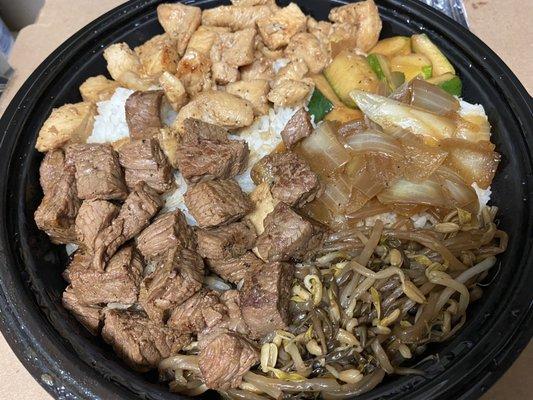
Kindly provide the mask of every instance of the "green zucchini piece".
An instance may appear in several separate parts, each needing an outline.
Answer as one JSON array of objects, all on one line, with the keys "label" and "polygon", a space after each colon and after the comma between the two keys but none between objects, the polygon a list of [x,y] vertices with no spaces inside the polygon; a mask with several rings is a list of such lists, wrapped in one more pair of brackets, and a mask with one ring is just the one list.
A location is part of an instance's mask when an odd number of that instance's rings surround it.
[{"label": "green zucchini piece", "polygon": [[377,92],[379,81],[376,75],[370,67],[366,58],[347,50],[344,50],[336,56],[328,67],[324,71],[324,75],[334,91],[345,105],[355,109],[355,103],[349,94],[354,90],[360,90],[373,93]]},{"label": "green zucchini piece", "polygon": [[325,116],[330,112],[331,112],[334,106],[332,102],[319,90],[316,87],[308,104],[308,109],[310,114],[314,116],[314,122],[316,123],[324,119]]}]

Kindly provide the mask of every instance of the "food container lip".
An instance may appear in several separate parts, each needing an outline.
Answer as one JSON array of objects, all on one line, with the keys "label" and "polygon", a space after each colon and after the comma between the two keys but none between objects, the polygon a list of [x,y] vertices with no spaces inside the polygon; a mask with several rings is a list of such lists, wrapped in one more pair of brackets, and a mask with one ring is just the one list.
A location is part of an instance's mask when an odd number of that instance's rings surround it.
[{"label": "food container lip", "polygon": [[[171,395],[157,385],[139,381],[118,382],[104,378],[100,372],[80,360],[73,351],[66,353],[57,345],[55,336],[41,328],[46,321],[43,311],[35,312],[34,300],[24,273],[17,266],[25,262],[18,248],[19,238],[9,237],[7,229],[8,211],[8,198],[14,195],[8,184],[10,167],[19,160],[12,159],[15,147],[24,146],[29,153],[32,143],[21,144],[19,137],[27,121],[34,116],[33,112],[43,91],[88,42],[100,42],[125,23],[155,12],[155,7],[161,0],[133,0],[111,10],[76,33],[51,54],[32,74],[17,93],[4,113],[0,122],[0,169],[3,173],[0,179],[0,288],[0,327],[11,348],[33,376],[53,397],[64,399],[74,398],[97,399],[117,398],[132,399],[136,398],[163,399]],[[375,0],[381,11],[397,14],[399,18],[407,15],[426,29],[429,35],[439,35],[482,68],[493,84],[506,100],[513,112],[503,117],[515,119],[521,128],[519,140],[525,149],[522,154],[525,173],[523,180],[528,196],[524,203],[529,209],[525,223],[531,233],[521,239],[524,248],[520,261],[525,271],[509,306],[510,313],[514,308],[523,310],[508,327],[505,335],[491,339],[492,348],[483,348],[474,343],[465,359],[454,373],[461,385],[450,383],[445,373],[418,385],[411,391],[408,377],[398,380],[399,389],[384,384],[371,392],[387,399],[397,398],[398,392],[409,393],[409,398],[417,400],[454,398],[467,399],[477,398],[501,376],[517,357],[533,335],[533,316],[530,289],[533,285],[533,240],[531,232],[533,225],[533,174],[532,170],[533,148],[533,129],[531,97],[503,61],[478,38],[458,23],[421,2],[414,0]],[[215,0],[188,0],[186,4],[211,6],[221,4]],[[346,1],[333,0],[323,2],[325,6],[345,5]],[[187,397],[173,394],[172,398],[178,399]],[[369,398],[365,394],[357,399]]]}]

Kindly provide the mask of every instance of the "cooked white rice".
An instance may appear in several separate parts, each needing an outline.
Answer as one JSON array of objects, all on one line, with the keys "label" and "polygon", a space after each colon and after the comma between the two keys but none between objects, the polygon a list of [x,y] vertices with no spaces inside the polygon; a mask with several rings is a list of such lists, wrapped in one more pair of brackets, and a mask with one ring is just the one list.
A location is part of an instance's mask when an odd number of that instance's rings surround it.
[{"label": "cooked white rice", "polygon": [[125,109],[125,104],[127,99],[134,91],[124,88],[118,87],[110,99],[106,101],[97,102],[97,109],[98,113],[95,118],[93,130],[87,141],[90,143],[98,143],[113,142],[125,138],[129,136],[129,131],[126,120]]},{"label": "cooked white rice", "polygon": [[[250,177],[250,171],[253,165],[264,156],[271,153],[282,141],[281,132],[298,108],[276,107],[270,109],[269,114],[256,119],[253,125],[229,136],[231,140],[244,139],[248,144],[250,151],[248,167],[244,173],[235,178],[243,190],[249,194],[256,187]],[[125,116],[125,102],[134,91],[124,88],[118,88],[110,99],[97,104],[98,114],[95,118],[94,128],[88,142],[96,143],[113,142],[129,136],[129,132]],[[189,224],[198,225],[185,205],[183,196],[187,190],[187,185],[180,172],[175,172],[176,189],[164,196],[165,204],[162,212],[166,212],[180,209],[185,215]],[[486,116],[483,106],[478,104],[471,104],[460,99],[460,107],[459,114],[463,116],[468,115]],[[396,215],[392,213],[385,213],[365,219],[364,224],[368,226],[372,226],[379,217],[387,226],[396,222]],[[423,213],[411,217],[416,228],[422,228],[434,222],[429,214]],[[481,206],[485,206],[490,200],[491,192],[490,187],[484,191],[475,184],[471,185],[475,190]],[[161,113],[164,125],[171,125],[177,114],[165,102]],[[274,69],[276,72],[290,61],[286,59],[279,59],[274,62]],[[75,250],[74,245],[68,245],[70,253]]]}]

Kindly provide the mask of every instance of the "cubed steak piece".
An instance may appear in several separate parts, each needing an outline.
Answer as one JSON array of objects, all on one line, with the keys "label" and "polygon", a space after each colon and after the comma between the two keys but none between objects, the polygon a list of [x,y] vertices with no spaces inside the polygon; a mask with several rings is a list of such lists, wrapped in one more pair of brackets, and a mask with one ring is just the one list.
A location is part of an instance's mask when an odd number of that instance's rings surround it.
[{"label": "cubed steak piece", "polygon": [[74,173],[64,173],[58,181],[48,187],[47,191],[35,213],[34,217],[37,227],[48,235],[53,243],[62,243],[64,244],[76,242],[75,223],[75,219],[81,203],[77,195]]},{"label": "cubed steak piece", "polygon": [[194,251],[184,248],[173,248],[167,252],[167,256],[163,262],[156,266],[155,270],[144,279],[141,285],[141,292],[139,298],[139,302],[151,319],[162,321],[167,320],[169,311],[187,300],[201,289],[204,276],[204,264],[202,258]]},{"label": "cubed steak piece", "polygon": [[149,260],[153,260],[165,254],[169,249],[176,248],[182,248],[194,250],[196,247],[194,232],[191,227],[187,224],[185,216],[179,209],[175,211],[163,214],[156,218],[147,228],[142,231],[136,239],[137,247],[145,259]]},{"label": "cubed steak piece", "polygon": [[219,259],[207,259],[206,262],[209,269],[222,278],[232,283],[236,284],[242,280],[247,272],[261,267],[263,261],[256,256],[253,252],[249,251],[240,256],[235,258]]},{"label": "cubed steak piece", "polygon": [[73,254],[72,259],[62,274],[63,278],[69,283],[71,282],[70,275],[71,273],[75,273],[84,272],[91,269],[93,266],[93,254],[80,249]]},{"label": "cubed steak piece", "polygon": [[117,154],[109,144],[94,144],[76,144],[68,146],[66,150],[67,163],[73,161],[76,171],[76,183],[79,199],[125,200],[127,194],[127,190],[124,180],[122,170],[119,163]]},{"label": "cubed steak piece", "polygon": [[236,388],[241,384],[243,375],[251,369],[259,360],[259,352],[255,345],[248,341],[239,334],[228,332],[222,332],[215,336],[209,336],[208,342],[204,343],[199,355],[199,365],[203,381],[208,388],[215,389],[226,390],[232,388]]},{"label": "cubed steak piece", "polygon": [[195,219],[200,227],[213,227],[238,220],[252,210],[253,206],[247,195],[243,192],[238,184],[233,180],[215,180],[211,181],[201,182],[189,187],[184,197],[185,203],[190,213]]},{"label": "cubed steak piece", "polygon": [[256,237],[255,229],[251,223],[246,221],[242,221],[210,229],[199,229],[196,231],[198,246],[198,252],[203,258],[218,259],[234,258],[242,255],[253,247]]},{"label": "cubed steak piece", "polygon": [[240,293],[241,309],[243,318],[246,324],[250,329],[251,335],[254,339],[258,339],[271,332],[277,329],[282,329],[286,328],[289,322],[289,304],[293,275],[293,266],[287,263],[275,262],[264,264],[260,270],[256,270],[246,275],[242,289]]},{"label": "cubed steak piece", "polygon": [[149,223],[151,219],[159,210],[162,206],[162,201],[157,192],[144,183],[139,183],[129,194],[122,206],[117,217],[112,221],[111,225],[100,232],[95,241],[95,251],[94,264],[97,269],[103,269],[104,264],[117,250],[122,244],[131,239],[142,231]]},{"label": "cubed steak piece", "polygon": [[47,152],[40,166],[40,183],[44,194],[49,193],[58,182],[63,179],[65,174],[74,174],[74,170],[72,165],[68,166],[65,161],[65,156],[62,149],[56,149]]},{"label": "cubed steak piece", "polygon": [[320,192],[321,186],[317,174],[313,172],[305,161],[293,152],[287,152],[271,154],[264,157],[253,167],[251,173],[253,181],[257,184],[267,182],[271,184],[272,197],[291,206],[300,207],[306,203],[315,199]]},{"label": "cubed steak piece", "polygon": [[142,278],[143,265],[139,254],[130,246],[121,249],[111,258],[103,272],[92,268],[81,271],[69,271],[69,277],[72,289],[77,298],[82,304],[97,305],[111,303],[133,304],[138,300],[139,288]]},{"label": "cubed steak piece", "polygon": [[128,188],[133,188],[137,184],[143,181],[155,190],[160,193],[167,191],[172,188],[173,182],[171,167],[157,140],[153,139],[143,139],[141,140],[135,140],[122,146],[119,150],[119,162],[124,169],[125,179]]},{"label": "cubed steak piece", "polygon": [[264,260],[273,261],[284,261],[305,259],[307,255],[320,246],[323,236],[323,230],[316,224],[297,213],[284,203],[278,203],[272,212],[265,218],[264,223],[265,231],[257,238],[255,251],[258,256]]},{"label": "cubed steak piece", "polygon": [[282,138],[285,145],[289,150],[298,142],[303,139],[307,137],[312,133],[313,129],[311,122],[310,117],[307,111],[303,107],[295,113],[287,123],[281,133]]},{"label": "cubed steak piece", "polygon": [[82,204],[78,212],[75,222],[75,226],[77,241],[89,251],[94,251],[96,238],[101,231],[110,226],[113,219],[118,215],[119,207],[108,201],[104,200],[85,200]]},{"label": "cubed steak piece", "polygon": [[217,292],[204,288],[191,297],[186,301],[174,309],[167,323],[167,325],[183,333],[197,333],[201,332],[205,329],[214,327],[228,317],[227,308],[221,301],[220,296]]},{"label": "cubed steak piece", "polygon": [[162,359],[175,355],[185,346],[191,342],[190,336],[150,320],[143,312],[116,310],[107,310],[104,314],[104,326],[102,330],[102,335],[105,341],[111,345],[116,353],[132,368],[141,372],[156,368]]},{"label": "cubed steak piece", "polygon": [[65,289],[62,298],[62,303],[65,309],[71,312],[76,319],[92,334],[96,336],[99,333],[100,327],[102,307],[94,305],[88,305],[81,303],[70,286]]},{"label": "cubed steak piece", "polygon": [[130,133],[131,139],[147,139],[152,138],[157,135],[162,127],[160,112],[163,94],[163,90],[156,90],[154,91],[137,91],[131,94],[126,101],[125,108],[126,120]]},{"label": "cubed steak piece", "polygon": [[249,152],[248,144],[243,140],[229,140],[227,132],[224,128],[197,120],[189,118],[184,121],[184,132],[182,141],[178,147],[176,157],[178,168],[186,180],[190,182],[198,182],[217,178],[226,179],[231,178],[243,172],[247,165]]}]

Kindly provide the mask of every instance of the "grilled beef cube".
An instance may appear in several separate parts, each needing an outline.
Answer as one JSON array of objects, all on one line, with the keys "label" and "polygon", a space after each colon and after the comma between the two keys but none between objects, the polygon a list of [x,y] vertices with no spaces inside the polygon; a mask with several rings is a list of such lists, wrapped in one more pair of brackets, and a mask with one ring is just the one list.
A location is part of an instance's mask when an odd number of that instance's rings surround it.
[{"label": "grilled beef cube", "polygon": [[293,266],[287,263],[275,262],[264,264],[260,270],[256,270],[246,275],[240,295],[242,315],[246,324],[250,329],[253,338],[258,339],[271,332],[277,329],[285,329],[289,322],[289,302],[291,294],[291,288],[293,276]]},{"label": "grilled beef cube", "polygon": [[129,194],[121,208],[117,217],[112,221],[111,225],[100,232],[95,241],[95,253],[94,262],[96,269],[102,270],[105,262],[113,255],[122,244],[131,239],[144,229],[149,223],[151,219],[159,210],[162,206],[162,201],[158,194],[151,188],[144,183],[136,185],[133,191]]},{"label": "grilled beef cube", "polygon": [[190,182],[196,182],[215,179],[229,179],[243,172],[247,165],[249,152],[248,144],[243,140],[229,140],[226,129],[194,119],[186,119],[184,123],[185,132],[176,154],[178,168],[186,180]]},{"label": "grilled beef cube", "polygon": [[191,227],[187,225],[186,219],[184,215],[179,209],[173,212],[163,214],[155,219],[148,227],[144,229],[136,239],[137,247],[145,259],[149,260],[153,260],[166,253],[169,249],[178,247],[180,248],[195,249],[196,245],[193,231]]},{"label": "grilled beef cube", "polygon": [[79,199],[85,199],[122,200],[126,198],[127,194],[127,189],[125,185],[122,170],[119,163],[117,154],[109,144],[74,144],[67,147],[66,152],[67,163],[72,162],[76,170],[76,183]]},{"label": "grilled beef cube", "polygon": [[94,251],[96,238],[100,232],[109,226],[114,218],[118,215],[119,207],[105,200],[86,200],[82,203],[75,221],[75,231],[76,229],[77,242],[83,245],[89,251]]},{"label": "grilled beef cube", "polygon": [[70,271],[69,276],[72,289],[78,300],[83,304],[94,305],[112,303],[132,304],[136,302],[138,297],[139,289],[142,278],[143,265],[139,254],[131,247],[124,247],[115,254],[109,261],[104,272],[92,268],[82,271]]},{"label": "grilled beef cube", "polygon": [[240,256],[235,258],[219,259],[207,259],[206,262],[209,269],[216,274],[225,280],[230,282],[236,284],[242,280],[247,272],[257,268],[260,268],[263,263],[253,252],[249,251]]},{"label": "grilled beef cube", "polygon": [[238,220],[252,210],[253,206],[247,195],[243,192],[238,184],[233,180],[214,180],[199,183],[189,187],[184,197],[185,203],[190,213],[195,219],[200,227],[213,227]]},{"label": "grilled beef cube", "polygon": [[220,299],[227,309],[227,317],[214,329],[226,329],[232,332],[240,333],[240,334],[248,336],[250,334],[250,330],[244,320],[241,309],[240,292],[237,290],[227,290],[221,294]]},{"label": "grilled beef cube", "polygon": [[248,222],[243,221],[230,224],[211,229],[199,229],[196,231],[198,246],[198,251],[201,256],[205,258],[216,259],[222,259],[238,257],[244,254],[245,252],[253,247],[256,237],[255,228]]},{"label": "grilled beef cube", "polygon": [[265,261],[279,261],[300,260],[304,258],[321,244],[323,236],[323,230],[316,224],[297,213],[284,203],[278,203],[272,212],[268,214],[264,221],[265,231],[256,239],[256,254]]},{"label": "grilled beef cube", "polygon": [[154,91],[137,91],[130,95],[126,102],[125,107],[126,120],[130,133],[131,139],[150,139],[157,135],[162,125],[160,115],[161,104],[164,92],[159,89]]},{"label": "grilled beef cube", "polygon": [[221,302],[219,294],[217,292],[204,288],[191,297],[186,301],[174,309],[167,323],[168,326],[172,327],[181,332],[186,333],[198,333],[207,328],[212,328],[224,320],[228,318],[227,307]]},{"label": "grilled beef cube", "polygon": [[40,166],[40,183],[44,194],[49,193],[58,182],[63,179],[65,174],[74,174],[74,169],[72,165],[67,165],[65,159],[64,153],[62,149],[56,149],[47,152]]},{"label": "grilled beef cube", "polygon": [[307,137],[312,133],[313,129],[311,122],[310,117],[308,113],[305,109],[301,108],[295,113],[287,123],[281,133],[282,139],[286,147],[290,149],[299,141]]},{"label": "grilled beef cube", "polygon": [[264,156],[252,169],[252,178],[256,184],[260,184],[265,181],[271,185],[271,191],[273,198],[283,202],[291,206],[300,207],[316,198],[320,191],[320,183],[317,174],[313,172],[304,160],[294,153],[290,152],[284,152]]},{"label": "grilled beef cube", "polygon": [[168,251],[166,259],[162,263],[157,266],[155,270],[144,279],[141,286],[141,292],[139,298],[139,302],[151,319],[162,321],[167,320],[169,311],[187,300],[201,289],[204,276],[204,266],[202,258],[194,251],[184,248],[175,248]]},{"label": "grilled beef cube", "polygon": [[176,355],[182,348],[191,342],[190,336],[158,323],[149,319],[144,313],[126,310],[107,310],[104,314],[104,326],[102,330],[102,335],[105,341],[111,345],[115,351],[129,366],[138,371],[143,372],[157,367],[160,361],[170,356]]},{"label": "grilled beef cube", "polygon": [[93,254],[89,253],[82,250],[78,250],[73,254],[72,259],[65,270],[63,271],[62,275],[65,280],[70,283],[71,282],[70,275],[71,273],[75,273],[84,272],[92,268],[93,266]]},{"label": "grilled beef cube", "polygon": [[202,341],[202,346],[199,356],[199,365],[203,381],[208,388],[224,390],[237,387],[241,384],[243,375],[251,369],[259,360],[259,352],[256,346],[238,334],[229,332],[221,332],[215,335],[211,335]]},{"label": "grilled beef cube", "polygon": [[165,192],[172,188],[173,183],[173,179],[171,167],[166,157],[160,147],[157,140],[153,139],[144,139],[142,140],[135,140],[123,146],[119,149],[119,161],[124,170],[126,183],[129,188],[133,188],[137,184],[143,181],[159,193]]},{"label": "grilled beef cube", "polygon": [[99,334],[101,317],[102,307],[94,305],[87,305],[80,302],[76,295],[69,285],[64,292],[62,298],[62,303],[65,308],[72,313],[77,320],[92,334],[96,336]]},{"label": "grilled beef cube", "polygon": [[75,220],[80,204],[77,194],[74,175],[66,173],[50,187],[47,187],[47,191],[35,213],[34,217],[37,227],[48,235],[53,243],[63,243],[63,244],[76,242],[75,224]]}]

